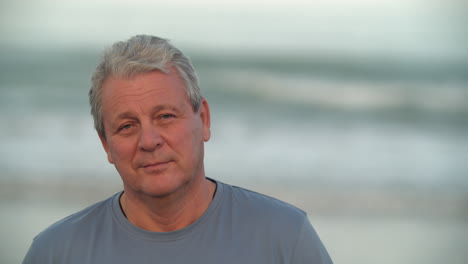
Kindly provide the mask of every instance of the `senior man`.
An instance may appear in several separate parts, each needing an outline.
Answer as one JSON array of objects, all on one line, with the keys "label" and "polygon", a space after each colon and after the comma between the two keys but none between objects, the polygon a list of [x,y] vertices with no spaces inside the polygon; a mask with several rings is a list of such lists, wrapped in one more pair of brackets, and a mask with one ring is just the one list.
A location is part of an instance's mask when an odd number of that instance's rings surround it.
[{"label": "senior man", "polygon": [[196,74],[188,58],[168,41],[154,36],[138,35],[124,42],[116,43],[106,51],[92,78],[92,85],[89,96],[95,126],[110,163],[114,164],[123,181],[123,190],[109,198],[61,220],[40,233],[34,240],[23,263],[97,263],[101,264],[136,263],[228,263],[272,264],[277,263],[332,263],[331,259],[304,212],[279,200],[237,187],[231,186],[205,176],[204,163],[204,143],[210,139],[210,111],[208,103],[201,95]]}]

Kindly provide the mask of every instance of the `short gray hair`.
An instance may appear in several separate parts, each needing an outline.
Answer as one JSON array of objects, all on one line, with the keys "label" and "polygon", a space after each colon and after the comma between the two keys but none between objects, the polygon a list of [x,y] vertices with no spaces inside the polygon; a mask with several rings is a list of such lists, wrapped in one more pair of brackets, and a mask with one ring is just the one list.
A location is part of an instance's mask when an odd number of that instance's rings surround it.
[{"label": "short gray hair", "polygon": [[101,136],[105,137],[102,110],[101,94],[104,81],[111,76],[115,76],[123,78],[131,78],[141,74],[157,70],[161,71],[165,73],[169,73],[168,68],[173,66],[177,71],[179,77],[184,81],[187,95],[195,112],[199,109],[202,98],[198,79],[193,66],[188,58],[178,49],[169,42],[169,40],[154,36],[144,35],[137,35],[126,41],[117,42],[105,51],[102,60],[98,65],[91,79],[92,84],[89,93],[89,100],[96,130]]}]

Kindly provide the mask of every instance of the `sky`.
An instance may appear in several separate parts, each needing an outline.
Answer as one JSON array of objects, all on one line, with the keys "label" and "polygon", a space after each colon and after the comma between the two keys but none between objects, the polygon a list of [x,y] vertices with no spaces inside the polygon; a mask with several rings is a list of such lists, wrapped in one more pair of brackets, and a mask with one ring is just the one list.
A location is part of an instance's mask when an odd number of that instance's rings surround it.
[{"label": "sky", "polygon": [[43,48],[72,47],[99,48],[120,39],[125,39],[133,35],[143,33],[152,34],[172,39],[176,45],[198,49],[213,50],[239,50],[257,52],[293,51],[297,53],[328,53],[348,55],[377,56],[391,56],[456,60],[467,57],[464,11],[462,1],[422,0],[383,0],[379,1],[347,0],[315,1],[263,1],[257,0],[191,1],[187,0],[163,1],[138,0],[134,1],[109,1],[74,0],[62,1],[57,0],[17,1],[8,0],[2,2],[0,33],[2,37],[0,44],[31,49],[37,47]]}]

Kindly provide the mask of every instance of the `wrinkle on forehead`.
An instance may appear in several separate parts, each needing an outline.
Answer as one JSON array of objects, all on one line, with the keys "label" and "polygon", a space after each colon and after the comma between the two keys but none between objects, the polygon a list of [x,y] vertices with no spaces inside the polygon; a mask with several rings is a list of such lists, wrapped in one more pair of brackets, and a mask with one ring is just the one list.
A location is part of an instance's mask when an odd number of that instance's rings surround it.
[{"label": "wrinkle on forehead", "polygon": [[109,101],[110,105],[109,106],[112,111],[115,111],[121,107],[129,104],[130,103],[136,103],[141,102],[145,100],[150,100],[155,97],[159,95],[159,96],[163,93],[163,89],[159,89],[155,88],[148,91],[145,91],[141,92],[135,91],[134,87],[128,87],[129,92],[125,94],[112,95],[109,97]]},{"label": "wrinkle on forehead", "polygon": [[[129,80],[117,77],[113,77],[107,80],[103,90],[103,94],[102,99],[106,98],[102,103],[103,107],[109,109],[110,116],[102,118],[112,123],[120,119],[122,119],[118,117],[125,113],[128,117],[137,113],[135,111],[145,114],[154,114],[155,108],[161,109],[162,105],[167,109],[175,109],[180,113],[184,113],[188,111],[187,107],[192,108],[190,101],[185,91],[185,86],[182,80],[178,79],[173,79],[169,82],[165,83],[154,83],[154,80],[148,79],[138,79],[138,77]],[[141,107],[135,108],[134,105],[143,104],[148,100],[155,100],[152,109],[144,109]],[[172,89],[178,89],[175,87],[184,87],[180,93],[166,92]],[[145,113],[145,110],[150,112]]]}]

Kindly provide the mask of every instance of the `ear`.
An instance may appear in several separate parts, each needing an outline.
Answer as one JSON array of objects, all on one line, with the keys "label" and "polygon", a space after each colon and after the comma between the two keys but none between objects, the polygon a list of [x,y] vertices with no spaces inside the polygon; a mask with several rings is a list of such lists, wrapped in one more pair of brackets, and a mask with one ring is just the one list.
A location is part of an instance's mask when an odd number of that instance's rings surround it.
[{"label": "ear", "polygon": [[208,103],[206,99],[204,98],[203,97],[199,111],[200,117],[202,122],[203,136],[204,141],[206,142],[210,139],[211,135],[210,127],[211,123],[210,116],[210,111]]},{"label": "ear", "polygon": [[107,154],[107,156],[109,163],[113,164],[113,161],[111,156],[109,147],[106,139],[103,135],[99,134],[99,137],[103,147]]}]

